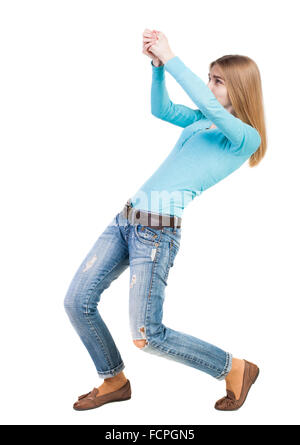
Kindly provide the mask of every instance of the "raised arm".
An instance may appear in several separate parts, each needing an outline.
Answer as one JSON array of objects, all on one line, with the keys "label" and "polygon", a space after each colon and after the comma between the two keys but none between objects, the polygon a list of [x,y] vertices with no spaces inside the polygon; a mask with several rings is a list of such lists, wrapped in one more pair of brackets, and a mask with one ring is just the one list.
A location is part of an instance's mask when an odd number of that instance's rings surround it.
[{"label": "raised arm", "polygon": [[152,69],[151,101],[151,113],[158,118],[181,127],[186,127],[196,121],[206,117],[198,109],[194,110],[184,105],[175,104],[170,100],[165,83],[165,64],[157,67],[151,61]]},{"label": "raised arm", "polygon": [[257,130],[236,117],[225,109],[219,102],[204,81],[200,78],[187,67],[177,55],[166,61],[164,65],[166,71],[170,73],[182,87],[206,118],[215,124],[220,131],[231,141],[232,145],[230,151],[235,153],[249,155],[255,152],[261,144],[261,139]]}]

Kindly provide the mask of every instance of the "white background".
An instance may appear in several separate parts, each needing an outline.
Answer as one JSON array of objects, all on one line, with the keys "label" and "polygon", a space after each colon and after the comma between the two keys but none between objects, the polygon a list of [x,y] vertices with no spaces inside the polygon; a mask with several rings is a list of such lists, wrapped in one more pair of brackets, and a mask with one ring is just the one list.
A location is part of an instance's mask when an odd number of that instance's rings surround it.
[{"label": "white background", "polygon": [[[297,1],[219,1],[81,1],[2,1],[0,7],[1,214],[1,424],[8,424],[293,424],[299,424],[299,227],[299,82]],[[259,67],[262,78],[268,138],[267,154],[258,167],[250,169],[246,164],[197,198],[184,210],[181,248],[169,276],[164,309],[164,324],[198,337],[260,366],[260,374],[241,410],[225,413],[214,409],[215,401],[225,395],[225,383],[193,368],[145,353],[135,347],[130,336],[128,314],[129,268],[103,294],[99,308],[115,340],[126,366],[124,372],[132,386],[132,399],[84,412],[73,411],[73,404],[77,397],[102,383],[87,351],[69,321],[62,304],[69,284],[83,258],[113,217],[156,169],[174,146],[183,129],[151,116],[150,103],[151,73],[150,59],[142,53],[142,34],[145,28],[162,30],[166,35],[172,50],[194,72],[206,82],[209,62],[225,54],[242,54],[253,58]],[[165,73],[169,95],[174,102],[197,108],[170,74]]]}]

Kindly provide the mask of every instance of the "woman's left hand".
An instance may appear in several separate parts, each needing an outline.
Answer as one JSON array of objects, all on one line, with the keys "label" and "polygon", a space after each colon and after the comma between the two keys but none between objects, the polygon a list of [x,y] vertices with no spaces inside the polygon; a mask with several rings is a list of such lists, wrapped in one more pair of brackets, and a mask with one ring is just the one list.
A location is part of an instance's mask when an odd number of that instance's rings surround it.
[{"label": "woman's left hand", "polygon": [[146,48],[162,61],[164,64],[170,59],[174,57],[175,57],[175,55],[171,50],[170,46],[166,37],[162,32],[154,30],[155,33],[157,37],[157,39],[155,43],[149,43],[146,47]]}]

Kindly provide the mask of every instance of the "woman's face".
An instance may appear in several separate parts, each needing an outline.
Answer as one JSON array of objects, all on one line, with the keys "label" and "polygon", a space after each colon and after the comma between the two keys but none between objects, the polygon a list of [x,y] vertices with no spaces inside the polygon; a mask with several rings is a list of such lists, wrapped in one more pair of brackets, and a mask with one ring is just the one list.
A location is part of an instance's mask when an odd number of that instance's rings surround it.
[{"label": "woman's face", "polygon": [[220,103],[225,108],[230,112],[233,112],[232,105],[228,96],[227,89],[225,85],[225,82],[221,72],[217,65],[214,65],[210,72],[208,76],[209,81],[207,85]]}]

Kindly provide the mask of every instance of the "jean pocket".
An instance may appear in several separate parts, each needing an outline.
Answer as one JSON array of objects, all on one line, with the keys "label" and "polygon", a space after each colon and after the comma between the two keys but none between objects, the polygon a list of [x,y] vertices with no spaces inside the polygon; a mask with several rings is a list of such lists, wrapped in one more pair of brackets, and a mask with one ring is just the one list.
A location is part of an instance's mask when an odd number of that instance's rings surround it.
[{"label": "jean pocket", "polygon": [[135,234],[138,240],[143,243],[149,245],[151,245],[157,242],[160,238],[160,233],[162,231],[158,229],[150,228],[146,226],[138,224],[139,225],[135,225]]},{"label": "jean pocket", "polygon": [[175,232],[172,228],[166,227],[165,228],[164,226],[163,231],[169,241],[172,241],[177,248],[177,250],[178,250],[180,246],[181,236],[181,228],[177,228]]}]

